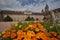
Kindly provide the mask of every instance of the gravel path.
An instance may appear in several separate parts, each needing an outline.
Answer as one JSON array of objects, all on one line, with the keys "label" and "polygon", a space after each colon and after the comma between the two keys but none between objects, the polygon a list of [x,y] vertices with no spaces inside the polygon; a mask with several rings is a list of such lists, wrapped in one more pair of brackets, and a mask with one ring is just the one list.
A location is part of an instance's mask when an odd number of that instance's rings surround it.
[{"label": "gravel path", "polygon": [[[13,23],[14,24],[18,22],[0,22],[0,32],[3,31],[5,31],[7,27],[12,27]],[[28,21],[23,21],[23,23],[26,22],[30,22]],[[36,21],[30,21],[33,22],[38,22]]]},{"label": "gravel path", "polygon": [[5,31],[7,27],[11,27],[15,22],[0,22],[0,32],[3,31]]}]

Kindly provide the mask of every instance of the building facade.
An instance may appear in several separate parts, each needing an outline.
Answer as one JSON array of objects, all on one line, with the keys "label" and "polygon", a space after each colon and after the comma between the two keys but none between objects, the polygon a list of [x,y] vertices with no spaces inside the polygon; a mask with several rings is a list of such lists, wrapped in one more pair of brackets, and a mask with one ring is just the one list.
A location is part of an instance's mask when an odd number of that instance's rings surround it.
[{"label": "building facade", "polygon": [[29,15],[29,17],[33,17],[35,20],[35,22],[37,18],[39,21],[43,21],[44,16],[42,12],[42,14],[40,13],[38,13],[34,12],[36,13],[29,11],[20,12],[14,11],[1,11],[4,13],[2,13],[5,19],[6,16],[10,16],[13,20],[14,21],[25,21],[25,20]]},{"label": "building facade", "polygon": [[28,11],[15,11],[5,10],[1,10],[0,13],[0,20],[3,20],[6,16],[10,16],[13,20],[14,21],[26,21],[24,20],[28,17],[33,17],[35,20],[33,21],[37,21],[36,20],[37,19],[42,22],[43,21],[53,22],[57,20],[57,21],[60,20],[60,8],[53,10],[49,11],[49,6],[46,4],[44,11],[43,9],[41,13],[34,12]]}]

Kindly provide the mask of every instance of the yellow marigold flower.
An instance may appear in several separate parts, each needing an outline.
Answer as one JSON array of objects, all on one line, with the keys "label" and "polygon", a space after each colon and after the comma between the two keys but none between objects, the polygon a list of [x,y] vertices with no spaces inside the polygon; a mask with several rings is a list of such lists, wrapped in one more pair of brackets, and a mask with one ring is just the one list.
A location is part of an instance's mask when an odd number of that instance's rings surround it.
[{"label": "yellow marigold flower", "polygon": [[35,33],[32,31],[27,31],[27,35],[30,36],[28,37],[35,36]]},{"label": "yellow marigold flower", "polygon": [[35,28],[35,31],[38,32],[39,32],[39,28]]},{"label": "yellow marigold flower", "polygon": [[19,28],[23,27],[21,26],[23,25],[19,25]]},{"label": "yellow marigold flower", "polygon": [[16,23],[15,26],[18,26],[18,23]]},{"label": "yellow marigold flower", "polygon": [[5,34],[5,31],[3,31],[2,34]]},{"label": "yellow marigold flower", "polygon": [[29,27],[32,27],[32,25],[29,25]]},{"label": "yellow marigold flower", "polygon": [[2,36],[1,32],[0,35],[1,36]]}]

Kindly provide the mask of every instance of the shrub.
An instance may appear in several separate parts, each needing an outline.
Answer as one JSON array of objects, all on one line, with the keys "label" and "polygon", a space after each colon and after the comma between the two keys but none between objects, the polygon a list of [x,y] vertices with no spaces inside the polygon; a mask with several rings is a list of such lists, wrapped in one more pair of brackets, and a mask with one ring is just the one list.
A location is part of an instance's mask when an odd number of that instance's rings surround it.
[{"label": "shrub", "polygon": [[24,20],[27,21],[34,21],[34,18],[29,16]]},{"label": "shrub", "polygon": [[4,18],[3,21],[8,22],[10,22],[14,20],[9,16],[8,16]]}]

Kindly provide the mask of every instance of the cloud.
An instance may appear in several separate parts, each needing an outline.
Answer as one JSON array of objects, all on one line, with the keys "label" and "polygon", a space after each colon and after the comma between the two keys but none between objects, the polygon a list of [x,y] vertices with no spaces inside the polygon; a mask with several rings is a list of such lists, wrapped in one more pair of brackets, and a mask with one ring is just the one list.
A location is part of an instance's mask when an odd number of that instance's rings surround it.
[{"label": "cloud", "polygon": [[60,0],[49,0],[51,1],[47,1],[47,3],[49,6],[50,10],[57,9],[55,8],[60,8]]},{"label": "cloud", "polygon": [[0,9],[5,10],[9,10],[20,11],[29,10],[35,12],[39,12],[43,9],[44,9],[47,2],[48,5],[50,10],[58,8],[60,8],[60,0],[0,0]]},{"label": "cloud", "polygon": [[21,7],[21,3],[20,5],[19,1],[13,0],[0,0],[0,9],[11,8],[17,8]]}]

